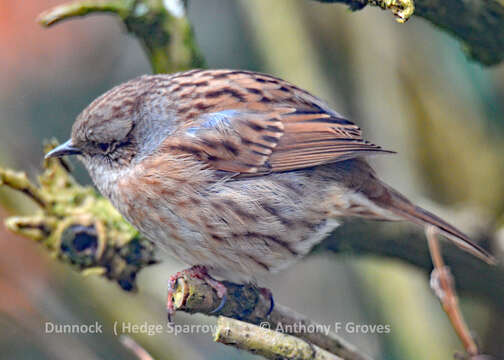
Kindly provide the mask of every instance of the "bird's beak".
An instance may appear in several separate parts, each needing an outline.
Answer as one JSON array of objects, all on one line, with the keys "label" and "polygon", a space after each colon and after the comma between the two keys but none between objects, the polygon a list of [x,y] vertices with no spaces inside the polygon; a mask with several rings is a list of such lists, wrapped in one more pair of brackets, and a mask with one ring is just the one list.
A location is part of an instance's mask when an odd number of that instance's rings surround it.
[{"label": "bird's beak", "polygon": [[58,146],[49,152],[45,155],[45,159],[47,159],[57,157],[61,157],[67,155],[73,155],[80,154],[82,153],[80,149],[79,149],[73,145],[71,139]]}]

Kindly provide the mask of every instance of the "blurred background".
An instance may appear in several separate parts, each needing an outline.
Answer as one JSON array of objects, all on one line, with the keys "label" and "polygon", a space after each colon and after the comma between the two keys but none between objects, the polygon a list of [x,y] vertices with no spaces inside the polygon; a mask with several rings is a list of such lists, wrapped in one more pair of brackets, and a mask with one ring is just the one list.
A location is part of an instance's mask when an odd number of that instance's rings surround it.
[{"label": "blurred background", "polygon": [[[372,7],[352,14],[346,7],[303,0],[191,0],[188,14],[195,30],[196,38],[210,68],[238,68],[267,72],[288,80],[322,98],[361,127],[367,139],[399,153],[372,161],[380,176],[414,200],[453,208],[470,208],[502,227],[504,208],[504,65],[487,69],[466,59],[458,42],[420,18],[413,17],[405,26],[395,22],[391,14]],[[112,16],[94,16],[43,29],[34,22],[38,14],[62,0],[1,0],[0,11],[0,166],[27,170],[33,179],[41,168],[43,139],[55,137],[61,141],[67,139],[75,117],[90,101],[114,85],[151,70],[138,41],[126,33],[118,19]],[[137,295],[125,293],[114,283],[95,277],[85,277],[51,258],[42,247],[27,239],[12,235],[0,225],[0,359],[134,359],[113,334],[114,322],[166,324],[164,307],[168,276],[185,266],[173,260],[146,269],[139,274]],[[428,275],[400,262],[381,258],[316,255],[269,279],[277,301],[325,324],[344,323],[390,325],[390,334],[354,333],[342,330],[338,333],[377,359],[451,359],[455,351],[462,349],[440,305],[430,289]],[[141,334],[131,336],[157,359],[252,359],[251,355],[212,342],[212,334]],[[461,297],[462,309],[485,351],[504,359],[501,334],[504,328],[504,315],[480,299]],[[103,334],[45,334],[45,323],[68,324],[92,324],[97,321],[103,325]],[[12,192],[0,189],[0,220],[15,210],[30,213],[35,205]],[[214,318],[177,313],[177,324],[214,324]],[[81,182],[91,183],[80,165],[76,163],[76,175]]]}]

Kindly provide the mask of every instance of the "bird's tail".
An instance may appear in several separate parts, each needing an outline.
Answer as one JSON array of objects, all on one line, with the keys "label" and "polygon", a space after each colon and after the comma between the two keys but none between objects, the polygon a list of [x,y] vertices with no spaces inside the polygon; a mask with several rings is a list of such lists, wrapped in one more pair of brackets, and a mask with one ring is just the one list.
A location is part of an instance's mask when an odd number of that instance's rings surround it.
[{"label": "bird's tail", "polygon": [[379,205],[392,212],[400,217],[422,226],[429,225],[433,225],[440,233],[444,235],[462,249],[484,261],[489,264],[496,264],[496,259],[484,249],[470,240],[468,236],[439,217],[420,207],[413,204],[404,196],[395,190],[384,184],[387,189],[386,201]]}]

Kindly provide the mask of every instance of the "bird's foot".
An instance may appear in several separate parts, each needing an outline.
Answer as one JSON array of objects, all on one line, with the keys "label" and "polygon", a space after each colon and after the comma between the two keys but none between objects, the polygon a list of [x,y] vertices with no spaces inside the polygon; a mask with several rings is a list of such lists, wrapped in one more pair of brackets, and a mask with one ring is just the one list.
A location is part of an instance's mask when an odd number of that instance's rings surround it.
[{"label": "bird's foot", "polygon": [[169,279],[166,309],[169,323],[173,322],[173,318],[175,313],[173,298],[175,292],[177,280],[185,275],[187,275],[192,278],[197,278],[204,281],[216,291],[217,295],[221,300],[220,304],[210,313],[215,313],[221,310],[225,305],[227,298],[227,289],[224,284],[210,276],[206,267],[201,265],[196,265],[173,275]]}]

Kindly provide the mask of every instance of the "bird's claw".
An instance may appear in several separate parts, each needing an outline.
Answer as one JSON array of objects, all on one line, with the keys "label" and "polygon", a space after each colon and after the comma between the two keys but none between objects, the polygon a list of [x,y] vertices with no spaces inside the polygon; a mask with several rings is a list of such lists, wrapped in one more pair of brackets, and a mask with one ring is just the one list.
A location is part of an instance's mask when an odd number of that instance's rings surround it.
[{"label": "bird's claw", "polygon": [[173,298],[178,278],[182,276],[182,272],[178,272],[177,274],[170,276],[170,278],[168,284],[168,290],[167,294],[166,307],[168,322],[172,325],[175,312]]},{"label": "bird's claw", "polygon": [[216,308],[209,313],[213,314],[219,312],[224,306],[227,300],[227,294],[225,294],[221,297],[221,301],[217,308]]},{"label": "bird's claw", "polygon": [[262,296],[263,296],[270,301],[270,306],[265,316],[268,317],[272,312],[274,308],[275,304],[273,295],[270,289],[262,287],[260,287],[259,290]]}]

